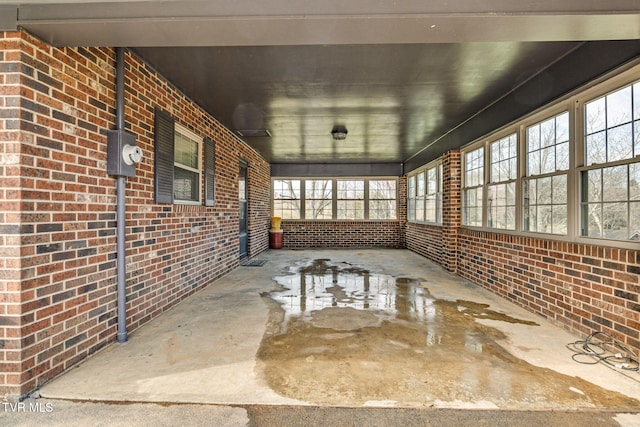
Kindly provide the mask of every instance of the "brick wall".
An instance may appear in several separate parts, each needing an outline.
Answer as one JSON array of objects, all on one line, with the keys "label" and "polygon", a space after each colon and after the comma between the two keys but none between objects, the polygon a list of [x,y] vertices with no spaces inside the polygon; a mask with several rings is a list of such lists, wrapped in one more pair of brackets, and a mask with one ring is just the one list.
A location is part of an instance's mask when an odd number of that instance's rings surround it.
[{"label": "brick wall", "polygon": [[445,244],[443,240],[443,236],[442,227],[431,225],[410,222],[406,224],[406,248],[416,253],[441,265],[445,264],[444,263]]},{"label": "brick wall", "polygon": [[404,247],[402,235],[404,223],[400,221],[327,221],[283,220],[281,226],[283,230],[283,240],[285,248],[346,248],[350,247],[371,248],[375,247],[394,248]]},{"label": "brick wall", "polygon": [[458,274],[530,310],[583,335],[598,331],[607,332],[636,349],[640,349],[640,250],[622,249],[468,230],[460,229],[459,244]]},{"label": "brick wall", "polygon": [[21,257],[20,238],[22,228],[20,215],[21,207],[21,150],[19,124],[21,114],[20,105],[20,91],[21,65],[19,61],[20,55],[20,42],[18,34],[0,32],[0,384],[19,384],[21,375],[20,302]]},{"label": "brick wall", "polygon": [[[115,52],[109,48],[54,48],[22,32],[1,34],[0,69],[0,167],[2,171],[0,249],[2,253],[0,279],[0,363],[0,392],[16,394],[27,392],[115,339],[116,302],[115,219],[115,178],[106,175],[106,130],[115,128]],[[262,158],[133,55],[126,54],[125,120],[129,131],[134,133],[145,157],[137,168],[137,177],[127,179],[127,330],[134,330],[238,265],[238,166],[241,158],[249,162],[249,254],[255,255],[268,247],[270,167]],[[156,106],[170,113],[180,123],[200,135],[210,137],[216,144],[216,205],[212,207],[181,205],[159,205],[154,203],[153,112]]]}]

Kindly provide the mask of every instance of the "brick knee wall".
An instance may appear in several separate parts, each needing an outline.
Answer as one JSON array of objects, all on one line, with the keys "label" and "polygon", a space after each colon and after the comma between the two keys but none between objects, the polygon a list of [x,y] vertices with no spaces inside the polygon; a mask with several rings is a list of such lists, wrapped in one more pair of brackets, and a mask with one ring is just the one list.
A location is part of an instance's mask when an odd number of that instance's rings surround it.
[{"label": "brick knee wall", "polygon": [[494,292],[579,334],[586,335],[596,331],[606,332],[635,349],[640,349],[640,250],[622,249],[484,232],[462,229],[459,233],[458,274]]},{"label": "brick knee wall", "polygon": [[281,226],[283,230],[283,240],[285,248],[338,248],[361,247],[399,248],[404,247],[403,232],[404,223],[400,221],[333,221],[283,220]]}]

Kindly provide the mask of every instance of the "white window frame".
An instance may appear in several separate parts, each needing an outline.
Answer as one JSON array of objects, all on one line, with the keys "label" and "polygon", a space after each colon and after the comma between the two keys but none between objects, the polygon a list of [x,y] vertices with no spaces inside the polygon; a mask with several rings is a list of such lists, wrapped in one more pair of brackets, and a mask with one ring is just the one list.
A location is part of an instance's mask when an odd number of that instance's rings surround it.
[{"label": "white window frame", "polygon": [[[487,205],[486,200],[487,148],[487,141],[482,143],[473,145],[469,149],[462,152],[462,186],[461,190],[462,216],[462,225],[469,227],[480,228],[485,227],[486,221],[486,214],[485,210]],[[475,161],[475,159],[471,159],[470,155],[480,150],[482,151],[482,160],[481,164],[482,171],[478,173],[477,182],[468,182],[470,174],[467,172],[477,171],[481,168],[475,167],[472,169],[468,169],[470,161]],[[469,211],[470,207],[467,202],[467,195],[476,194],[475,200],[480,201],[479,205],[474,205],[472,209],[479,210],[480,217],[480,221],[472,224],[469,223]],[[478,190],[481,193],[479,198],[477,194]]]},{"label": "white window frame", "polygon": [[[369,220],[379,221],[396,220],[398,219],[398,180],[389,178],[378,178],[376,179],[367,179],[365,184],[366,198],[365,208],[366,210],[366,215]],[[387,181],[394,183],[393,197],[389,198],[372,198],[371,187],[371,183],[374,181]],[[388,218],[371,218],[371,211],[373,210],[371,207],[372,201],[385,202],[389,203],[393,202],[393,212],[388,210],[389,214],[390,214]]]},{"label": "white window frame", "polygon": [[[271,181],[271,214],[275,215],[274,183],[277,181],[287,181],[289,180],[300,181],[300,199],[290,199],[299,201],[299,218],[292,218],[292,220],[319,221],[398,221],[398,177],[381,176],[377,177],[371,177],[309,177],[305,178],[299,177],[273,177]],[[364,208],[363,219],[337,218],[337,210],[338,201],[348,199],[338,199],[338,194],[337,189],[338,185],[338,181],[364,181],[364,194],[362,199],[364,203]],[[306,217],[306,183],[309,181],[317,181],[320,180],[326,180],[331,182],[332,208],[332,215],[330,219],[315,219]],[[370,219],[369,211],[370,209],[370,198],[369,185],[370,181],[380,181],[382,180],[395,181],[395,209],[394,218],[386,219]]]},{"label": "white window frame", "polygon": [[[272,216],[282,217],[280,218],[287,219],[298,220],[304,218],[302,215],[304,214],[303,201],[303,196],[304,188],[301,179],[297,178],[274,178],[271,182],[271,210]],[[299,181],[299,187],[298,189],[299,193],[299,197],[283,198],[275,198],[275,191],[274,186],[276,181]],[[275,210],[276,200],[286,201],[292,204],[295,204],[295,201],[298,201],[298,218],[289,218],[283,214],[286,211],[276,212]],[[295,190],[292,188],[291,193],[295,195]],[[291,212],[296,212],[293,208]],[[286,212],[290,211],[288,210]]]},{"label": "white window frame", "polygon": [[[179,134],[197,144],[198,164],[196,168],[191,167],[181,163],[176,160],[175,149],[174,147],[174,171],[176,168],[197,174],[197,200],[192,200],[180,199],[175,196],[176,180],[175,171],[174,174],[174,204],[197,205],[202,204],[202,182],[203,146],[203,138],[199,136],[179,123],[175,123],[174,133],[175,135]],[[176,148],[177,146],[174,136],[174,142]]]},{"label": "white window frame", "polygon": [[[523,232],[539,235],[562,236],[569,237],[573,234],[570,225],[572,221],[572,205],[575,203],[572,196],[572,179],[574,143],[575,139],[574,130],[575,117],[568,103],[563,103],[554,108],[549,109],[523,122],[522,127],[522,174],[522,178],[520,186],[522,190],[522,228]],[[535,151],[542,153],[543,147],[529,151],[529,129],[547,122],[553,118],[555,124],[556,118],[568,114],[568,163],[566,169],[558,169],[554,157],[555,168],[551,171],[541,170],[533,173],[529,168],[529,154]],[[552,222],[550,232],[531,229],[528,208],[532,206],[548,206],[553,217],[554,208],[560,209],[563,205],[566,212],[566,223],[563,232],[557,232],[556,223]],[[528,197],[528,186],[531,181],[550,180],[552,188],[548,203],[530,203]],[[559,177],[565,177],[566,183],[566,198],[565,203],[559,203],[554,190],[553,181]],[[557,154],[558,140],[553,144],[554,156]],[[545,148],[550,149],[551,145]]]},{"label": "white window frame", "polygon": [[[493,139],[487,143],[485,165],[488,178],[485,190],[486,196],[486,215],[488,228],[504,230],[515,230],[517,227],[517,209],[518,201],[517,192],[518,164],[520,156],[519,149],[519,145],[520,139],[517,132],[511,132],[506,135],[498,138]],[[514,161],[513,169],[507,177],[498,176],[494,176],[494,166],[499,166],[509,161]],[[497,211],[497,208],[504,208],[505,215],[512,207],[512,225],[503,225],[500,216]],[[513,152],[509,146],[507,157],[503,157],[503,150],[496,145],[510,144],[514,143]],[[504,189],[504,198],[505,204],[496,206],[494,203],[496,199],[503,200],[495,194],[501,193],[501,189]],[[512,205],[509,201],[507,197],[509,190],[511,186],[512,196]]]},{"label": "white window frame", "polygon": [[[413,171],[407,175],[407,221],[413,223],[436,225],[442,225],[443,195],[443,170],[442,159],[439,158],[434,161]],[[427,220],[427,200],[435,200],[435,220]],[[435,192],[429,192],[428,177],[431,170],[435,171],[436,179]],[[418,194],[418,181],[420,175],[424,180],[424,194]],[[423,212],[422,219],[419,219],[417,213],[420,209]],[[413,181],[413,189],[415,194],[411,195],[411,181]]]},{"label": "white window frame", "polygon": [[[576,102],[576,115],[580,120],[576,120],[576,140],[577,152],[576,159],[577,163],[576,170],[576,186],[578,197],[576,204],[576,233],[578,240],[625,247],[636,249],[639,247],[637,240],[625,239],[616,239],[599,236],[584,235],[586,217],[583,211],[585,204],[583,198],[588,190],[584,188],[583,175],[599,170],[603,173],[606,169],[615,168],[621,168],[640,167],[640,150],[637,146],[630,158],[609,160],[599,163],[587,163],[587,145],[585,108],[587,104],[605,97],[631,85],[640,85],[640,65],[636,65],[628,71],[603,82],[584,92]],[[616,202],[611,202],[603,199],[599,203],[603,205],[617,203],[627,204],[627,215],[630,215],[631,202],[640,202],[629,194],[631,182],[627,181],[627,199]],[[631,121],[640,125],[640,118],[633,116]],[[633,100],[640,104],[640,96]],[[605,128],[608,130],[616,126]],[[640,107],[633,105],[636,109]],[[631,217],[627,217],[628,222]],[[628,234],[632,234],[630,229]]]}]

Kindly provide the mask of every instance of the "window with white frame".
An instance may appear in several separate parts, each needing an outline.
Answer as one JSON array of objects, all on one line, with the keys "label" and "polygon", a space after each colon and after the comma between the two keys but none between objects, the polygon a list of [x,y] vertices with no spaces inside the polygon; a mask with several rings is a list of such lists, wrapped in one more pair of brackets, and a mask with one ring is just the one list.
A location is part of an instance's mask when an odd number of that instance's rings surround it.
[{"label": "window with white frame", "polygon": [[490,175],[489,179],[490,183],[487,187],[487,226],[491,228],[507,229],[512,230],[516,228],[516,196],[517,162],[518,158],[517,153],[518,143],[517,135],[515,133],[490,143],[489,147],[490,155]]},{"label": "window with white frame", "polygon": [[417,219],[415,218],[416,196],[416,175],[412,175],[408,177],[407,184],[407,194],[408,192],[407,201],[407,213],[408,221],[413,222]]},{"label": "window with white frame", "polygon": [[443,187],[444,189],[443,180],[443,164],[439,163],[437,168],[438,172],[438,179],[436,201],[437,214],[436,215],[436,222],[441,224],[443,216],[442,212],[443,210]]},{"label": "window with white frame", "polygon": [[395,180],[369,180],[368,182],[369,192],[369,219],[374,220],[387,220],[396,219],[397,191],[397,181]]},{"label": "window with white frame", "polygon": [[337,219],[345,219],[356,220],[365,218],[365,186],[364,180],[350,180],[337,180]]},{"label": "window with white frame", "polygon": [[484,175],[484,148],[483,146],[466,153],[465,152],[464,159],[463,210],[463,224],[470,226],[483,226],[483,197]]},{"label": "window with white frame", "polygon": [[526,176],[523,182],[523,193],[524,201],[523,208],[524,230],[528,231],[563,235],[567,234],[568,218],[568,171],[570,166],[569,157],[569,113],[565,112],[536,123],[526,128]]},{"label": "window with white frame", "polygon": [[305,219],[332,219],[333,214],[332,205],[332,180],[321,179],[323,180],[305,180]]},{"label": "window with white frame", "polygon": [[425,206],[425,222],[437,222],[438,181],[438,170],[436,166],[426,169],[426,183]]},{"label": "window with white frame", "polygon": [[273,203],[273,216],[279,217],[283,219],[300,219],[301,211],[301,181],[294,179],[277,179],[273,181],[273,191],[272,195]]},{"label": "window with white frame", "polygon": [[324,220],[338,219],[343,220],[397,220],[397,178],[373,178],[295,179],[283,178],[272,180],[272,215],[287,219]]},{"label": "window with white frame", "polygon": [[415,216],[415,220],[422,223],[425,219],[425,194],[426,190],[425,179],[425,175],[424,170],[416,175],[416,193]]},{"label": "window with white frame", "polygon": [[408,221],[413,222],[424,222],[436,224],[441,224],[442,220],[442,160],[438,160],[408,175],[407,186],[407,213]]},{"label": "window with white frame", "polygon": [[201,139],[181,126],[176,124],[175,128],[174,145],[174,180],[173,189],[175,202],[200,203],[200,188],[201,178],[200,151]]},{"label": "window with white frame", "polygon": [[584,108],[584,167],[581,171],[581,235],[587,237],[621,240],[640,240],[640,80],[585,103]]}]

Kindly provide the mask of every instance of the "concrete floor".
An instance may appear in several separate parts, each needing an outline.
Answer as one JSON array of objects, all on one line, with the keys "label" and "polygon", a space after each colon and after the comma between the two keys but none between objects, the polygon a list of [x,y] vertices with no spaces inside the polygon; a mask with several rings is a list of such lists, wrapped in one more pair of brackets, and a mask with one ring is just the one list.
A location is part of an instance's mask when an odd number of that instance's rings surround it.
[{"label": "concrete floor", "polygon": [[439,266],[407,250],[271,250],[256,257],[267,262],[261,267],[241,267],[130,335],[127,344],[113,344],[38,390],[42,399],[104,402],[207,404],[242,406],[272,405],[284,407],[399,408],[443,410],[456,409],[498,411],[546,411],[609,414],[620,426],[640,425],[640,373],[616,370],[602,364],[586,365],[574,362],[566,345],[584,337],[574,336],[531,313],[442,270]]}]

